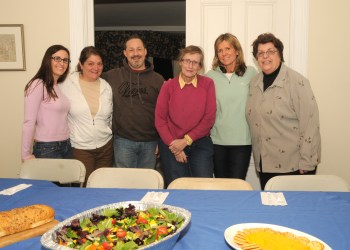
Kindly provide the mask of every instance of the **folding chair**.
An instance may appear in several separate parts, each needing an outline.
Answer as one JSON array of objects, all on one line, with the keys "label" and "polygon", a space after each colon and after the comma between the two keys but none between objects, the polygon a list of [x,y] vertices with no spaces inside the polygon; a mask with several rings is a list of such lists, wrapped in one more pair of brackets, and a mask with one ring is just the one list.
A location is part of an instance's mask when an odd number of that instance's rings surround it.
[{"label": "folding chair", "polygon": [[247,182],[243,180],[239,179],[229,178],[201,178],[187,177],[184,177],[176,179],[169,184],[168,189],[190,189],[213,190],[253,190],[252,186]]},{"label": "folding chair", "polygon": [[265,186],[265,190],[293,191],[324,191],[345,192],[349,192],[349,187],[345,180],[337,176],[333,175],[285,175],[281,176],[276,176],[272,178],[267,182]]},{"label": "folding chair", "polygon": [[126,168],[113,167],[109,168],[100,168],[91,173],[87,181],[87,188],[124,188],[147,189],[163,189],[164,185],[164,180],[160,173],[155,170],[151,169],[137,168]]},{"label": "folding chair", "polygon": [[84,164],[81,161],[73,159],[49,159],[39,158],[37,159],[28,160],[21,164],[19,175],[19,178],[26,179],[46,180],[62,184],[75,183],[79,183],[82,188],[85,179],[86,171]]}]

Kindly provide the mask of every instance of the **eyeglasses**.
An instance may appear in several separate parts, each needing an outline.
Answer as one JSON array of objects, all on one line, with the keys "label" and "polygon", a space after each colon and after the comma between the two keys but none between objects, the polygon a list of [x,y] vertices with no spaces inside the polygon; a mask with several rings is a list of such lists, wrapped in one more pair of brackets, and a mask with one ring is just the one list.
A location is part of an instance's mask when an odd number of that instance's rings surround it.
[{"label": "eyeglasses", "polygon": [[190,65],[191,63],[193,67],[198,67],[196,66],[200,65],[200,62],[196,61],[192,61],[189,59],[184,59],[180,60],[186,65]]},{"label": "eyeglasses", "polygon": [[277,50],[270,49],[265,52],[261,51],[260,50],[257,54],[257,57],[262,58],[260,57],[265,57],[266,54],[267,57],[270,56],[274,55],[277,51]]},{"label": "eyeglasses", "polygon": [[70,63],[70,59],[68,58],[62,58],[58,56],[55,56],[50,58],[52,59],[56,62],[61,62],[64,61],[62,62],[66,64]]}]

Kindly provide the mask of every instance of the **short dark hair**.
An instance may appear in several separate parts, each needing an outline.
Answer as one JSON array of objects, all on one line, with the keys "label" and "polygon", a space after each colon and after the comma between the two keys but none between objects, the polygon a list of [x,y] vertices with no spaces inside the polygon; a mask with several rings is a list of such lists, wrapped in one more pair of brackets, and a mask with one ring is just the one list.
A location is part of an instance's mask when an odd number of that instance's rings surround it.
[{"label": "short dark hair", "polygon": [[257,60],[258,48],[259,44],[273,43],[273,44],[276,48],[277,49],[280,56],[282,62],[284,62],[283,51],[284,47],[283,44],[280,39],[276,38],[272,33],[263,33],[262,35],[261,33],[253,43],[252,45],[253,47],[253,55]]},{"label": "short dark hair", "polygon": [[89,47],[85,47],[81,52],[79,59],[80,65],[78,62],[77,66],[77,70],[78,72],[82,72],[82,70],[80,64],[82,64],[83,65],[88,58],[92,55],[95,55],[100,57],[103,63],[104,59],[104,57],[101,51],[95,47],[93,46],[87,46]]},{"label": "short dark hair", "polygon": [[139,35],[135,34],[134,34],[130,36],[125,40],[124,46],[124,50],[126,50],[126,46],[127,42],[133,39],[139,39],[142,43],[145,49],[146,47],[145,42],[143,41]]}]

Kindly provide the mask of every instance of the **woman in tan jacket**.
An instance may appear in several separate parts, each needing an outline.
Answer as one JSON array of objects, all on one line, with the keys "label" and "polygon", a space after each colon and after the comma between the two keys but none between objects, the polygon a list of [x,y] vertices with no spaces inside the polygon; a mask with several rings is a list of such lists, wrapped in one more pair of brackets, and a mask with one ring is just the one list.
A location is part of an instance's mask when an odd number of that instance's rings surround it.
[{"label": "woman in tan jacket", "polygon": [[320,163],[321,151],[321,144],[319,118],[318,107],[308,79],[285,65],[283,55],[283,43],[271,33],[260,34],[253,44],[253,54],[259,65],[262,71],[251,81],[249,95],[246,108],[246,116],[251,132],[253,152],[255,165],[259,175],[261,187],[263,190],[268,180],[274,176],[281,175],[315,174],[317,165]]}]

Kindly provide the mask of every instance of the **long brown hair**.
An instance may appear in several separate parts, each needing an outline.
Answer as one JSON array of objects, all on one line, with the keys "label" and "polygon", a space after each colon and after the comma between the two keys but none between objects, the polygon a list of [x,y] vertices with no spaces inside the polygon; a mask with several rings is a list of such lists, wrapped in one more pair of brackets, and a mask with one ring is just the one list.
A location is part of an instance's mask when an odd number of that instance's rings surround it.
[{"label": "long brown hair", "polygon": [[[43,84],[48,94],[48,100],[58,98],[58,97],[54,89],[54,79],[51,64],[52,64],[51,59],[52,55],[56,53],[58,51],[63,50],[67,52],[68,53],[68,57],[70,57],[70,55],[69,50],[65,47],[61,45],[51,45],[46,51],[42,60],[41,66],[40,67],[38,71],[35,75],[27,84],[24,89],[25,95],[28,95],[28,90],[33,82],[34,80],[39,79],[43,81]],[[69,72],[69,68],[70,62],[69,60],[67,69],[64,73],[64,74],[59,77],[57,82],[63,82],[66,78]]]}]

